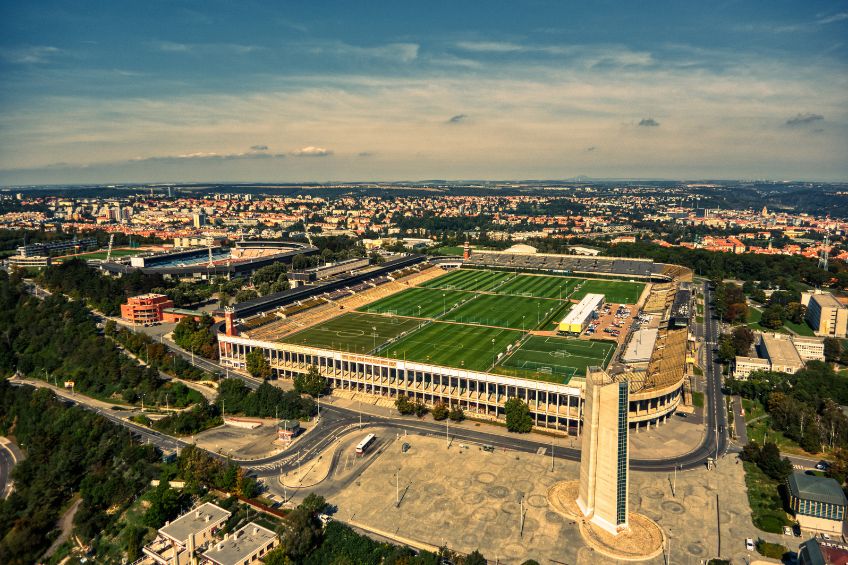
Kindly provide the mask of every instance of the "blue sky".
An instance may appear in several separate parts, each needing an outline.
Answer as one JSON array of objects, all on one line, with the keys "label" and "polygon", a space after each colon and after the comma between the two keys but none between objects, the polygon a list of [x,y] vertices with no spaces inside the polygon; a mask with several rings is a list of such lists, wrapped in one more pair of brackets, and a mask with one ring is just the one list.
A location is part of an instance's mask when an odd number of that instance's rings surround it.
[{"label": "blue sky", "polygon": [[0,184],[161,181],[299,181],[570,177],[848,179],[848,2],[434,2],[273,2],[234,1],[160,2],[0,1]]}]

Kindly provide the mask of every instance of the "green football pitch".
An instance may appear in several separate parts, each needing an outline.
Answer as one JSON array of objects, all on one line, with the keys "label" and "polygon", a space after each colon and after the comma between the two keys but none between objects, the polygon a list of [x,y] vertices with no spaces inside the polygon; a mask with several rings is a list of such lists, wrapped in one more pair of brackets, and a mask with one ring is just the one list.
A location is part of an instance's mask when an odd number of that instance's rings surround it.
[{"label": "green football pitch", "polygon": [[556,337],[530,336],[520,347],[502,359],[493,372],[507,375],[561,383],[567,383],[573,376],[585,376],[586,367],[594,365],[606,367],[615,348],[613,343]]},{"label": "green football pitch", "polygon": [[391,316],[386,316],[351,312],[282,338],[282,342],[305,345],[320,348],[361,353],[367,353],[390,340],[415,329],[422,324],[421,320]]},{"label": "green football pitch", "polygon": [[358,311],[376,313],[388,313],[400,316],[406,316],[432,318],[442,315],[444,311],[453,308],[459,304],[475,298],[477,293],[452,291],[439,289],[421,288],[410,288],[401,292],[394,294],[362,307]]},{"label": "green football pitch", "polygon": [[522,332],[513,330],[440,322],[432,322],[419,330],[381,348],[379,355],[391,358],[407,360],[478,371],[486,371],[494,364],[497,354],[506,350],[507,346],[518,341],[523,336]]},{"label": "green football pitch", "polygon": [[556,300],[518,296],[480,294],[474,299],[466,302],[456,309],[448,313],[442,320],[502,327],[507,328],[528,330],[537,328],[551,318],[560,316],[569,306],[568,302]]},{"label": "green football pitch", "polygon": [[451,290],[482,291],[490,291],[507,280],[516,277],[516,274],[512,273],[482,270],[464,269],[451,271],[447,274],[428,281],[419,286],[427,288],[437,288]]},{"label": "green football pitch", "polygon": [[580,284],[578,289],[571,296],[572,299],[582,299],[587,293],[596,293],[605,295],[606,302],[617,304],[636,304],[645,286],[643,283],[624,281],[593,279],[586,279]]}]

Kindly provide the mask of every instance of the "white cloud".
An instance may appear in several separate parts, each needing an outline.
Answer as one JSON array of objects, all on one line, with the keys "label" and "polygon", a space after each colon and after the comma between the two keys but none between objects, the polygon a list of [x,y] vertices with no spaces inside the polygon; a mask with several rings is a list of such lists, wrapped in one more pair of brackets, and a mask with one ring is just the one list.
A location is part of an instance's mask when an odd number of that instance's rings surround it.
[{"label": "white cloud", "polygon": [[828,24],[848,20],[848,12],[842,12],[819,18],[816,23],[823,24]]},{"label": "white cloud", "polygon": [[26,46],[28,47],[8,48],[0,48],[0,58],[10,63],[17,64],[34,64],[45,63],[52,56],[61,52],[58,48],[50,46]]},{"label": "white cloud", "polygon": [[306,49],[316,54],[327,54],[349,58],[376,59],[391,60],[404,63],[412,62],[418,58],[420,46],[416,43],[390,43],[382,45],[366,47],[339,42],[331,42],[309,46]]},{"label": "white cloud", "polygon": [[332,155],[334,153],[330,150],[322,147],[307,146],[300,149],[293,151],[292,154],[293,156],[304,157],[324,157]]}]

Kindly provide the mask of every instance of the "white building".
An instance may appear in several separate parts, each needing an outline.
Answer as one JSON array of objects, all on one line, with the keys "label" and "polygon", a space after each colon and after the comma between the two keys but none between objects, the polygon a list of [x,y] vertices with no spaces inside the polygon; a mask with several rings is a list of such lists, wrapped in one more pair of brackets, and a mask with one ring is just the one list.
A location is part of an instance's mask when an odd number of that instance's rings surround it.
[{"label": "white building", "polygon": [[751,373],[757,371],[768,371],[771,367],[770,360],[756,357],[736,356],[735,359],[733,373],[734,378],[741,380],[747,380]]}]

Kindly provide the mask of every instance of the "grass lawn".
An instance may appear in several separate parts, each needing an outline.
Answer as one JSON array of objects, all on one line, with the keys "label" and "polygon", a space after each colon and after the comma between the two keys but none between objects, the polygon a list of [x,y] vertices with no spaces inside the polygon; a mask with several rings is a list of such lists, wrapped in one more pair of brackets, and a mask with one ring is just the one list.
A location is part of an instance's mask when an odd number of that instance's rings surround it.
[{"label": "grass lawn", "polygon": [[692,402],[695,407],[704,408],[704,393],[695,391],[696,392],[692,392]]},{"label": "grass lawn", "polygon": [[812,329],[805,323],[797,324],[788,321],[783,325],[787,328],[793,331],[799,335],[804,336],[812,337],[815,335]]},{"label": "grass lawn", "polygon": [[521,331],[442,322],[432,322],[424,327],[381,348],[379,355],[387,357],[479,371],[488,370],[493,364],[495,355],[505,350],[507,346],[516,343],[523,335]]},{"label": "grass lawn", "polygon": [[783,503],[778,490],[778,482],[771,479],[767,476],[754,464],[750,462],[743,462],[745,473],[745,479],[749,503],[752,511],[752,521],[756,527],[766,532],[781,534],[783,526],[792,525],[783,507]]},{"label": "grass lawn", "polygon": [[747,423],[766,414],[764,408],[760,402],[756,400],[741,398],[742,404],[745,411],[745,422]]},{"label": "grass lawn", "polygon": [[452,271],[447,274],[428,281],[419,286],[426,288],[435,288],[451,290],[482,291],[489,291],[505,281],[516,277],[515,273],[470,269],[461,269]]},{"label": "grass lawn", "polygon": [[368,352],[392,339],[415,329],[421,324],[421,320],[401,317],[356,313],[348,313],[283,338],[282,342],[300,344],[321,348],[362,353]]},{"label": "grass lawn", "polygon": [[570,338],[531,336],[518,348],[501,360],[495,368],[494,372],[506,375],[566,384],[573,376],[585,376],[586,367],[596,365],[605,368],[616,345],[611,343]]},{"label": "grass lawn", "polygon": [[474,299],[476,293],[426,288],[411,288],[386,297],[357,309],[361,312],[380,313],[390,313],[400,316],[431,318],[441,316],[444,310],[450,309],[456,305]]},{"label": "grass lawn", "polygon": [[530,330],[542,324],[551,317],[557,318],[568,306],[566,302],[557,300],[486,294],[480,294],[474,300],[469,300],[440,319],[465,323],[471,323],[517,329]]},{"label": "grass lawn", "polygon": [[[766,441],[775,443],[783,454],[790,454],[804,456],[817,456],[818,454],[808,452],[803,449],[793,440],[784,436],[782,432],[773,429],[770,425],[770,418],[767,416],[754,422],[746,424],[749,441],[755,440],[761,445]],[[747,408],[746,410],[746,420],[747,418]]]},{"label": "grass lawn", "polygon": [[617,304],[625,303],[628,304],[635,304],[645,287],[645,283],[640,283],[624,281],[591,279],[586,279],[580,286],[571,296],[572,299],[581,299],[587,294],[592,293],[596,293],[605,295],[606,302]]},{"label": "grass lawn", "polygon": [[497,289],[498,294],[510,294],[524,296],[561,299],[568,298],[568,296],[580,281],[579,279],[564,277],[522,274],[508,281]]}]

